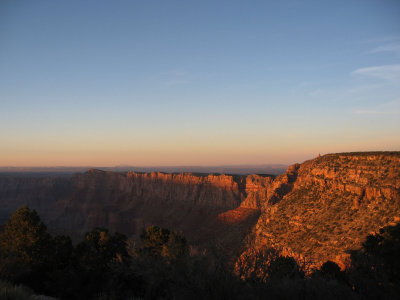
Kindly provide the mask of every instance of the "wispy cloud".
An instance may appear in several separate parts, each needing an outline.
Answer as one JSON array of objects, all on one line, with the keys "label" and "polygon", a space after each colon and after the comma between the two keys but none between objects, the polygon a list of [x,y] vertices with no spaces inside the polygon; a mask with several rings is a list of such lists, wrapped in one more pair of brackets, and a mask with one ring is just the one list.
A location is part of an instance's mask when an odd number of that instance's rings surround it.
[{"label": "wispy cloud", "polygon": [[356,70],[352,72],[352,74],[359,75],[376,78],[394,82],[396,82],[400,81],[400,64],[394,64],[392,65],[388,65],[369,67],[357,69]]},{"label": "wispy cloud", "polygon": [[389,44],[391,45],[386,45],[380,46],[371,50],[370,53],[390,52],[397,53],[395,54],[400,54],[400,44]]},{"label": "wispy cloud", "polygon": [[175,76],[179,77],[180,76],[184,76],[188,75],[187,72],[181,69],[173,69],[175,70],[163,71],[165,72],[160,72],[160,75],[165,76]]},{"label": "wispy cloud", "polygon": [[325,94],[326,94],[327,91],[325,89],[319,88],[314,90],[313,90],[309,92],[309,96],[321,96]]},{"label": "wispy cloud", "polygon": [[385,37],[381,37],[369,39],[364,40],[360,41],[356,41],[355,43],[360,44],[369,44],[384,43],[388,43],[398,41],[400,41],[400,36],[387,36]]},{"label": "wispy cloud", "polygon": [[176,70],[172,70],[160,73],[160,77],[161,77],[163,82],[161,86],[168,87],[189,84],[192,82],[192,76],[185,71],[180,69],[174,69]]},{"label": "wispy cloud", "polygon": [[177,85],[181,85],[190,83],[190,80],[186,79],[173,79],[169,80],[165,82],[165,86],[169,87]]}]

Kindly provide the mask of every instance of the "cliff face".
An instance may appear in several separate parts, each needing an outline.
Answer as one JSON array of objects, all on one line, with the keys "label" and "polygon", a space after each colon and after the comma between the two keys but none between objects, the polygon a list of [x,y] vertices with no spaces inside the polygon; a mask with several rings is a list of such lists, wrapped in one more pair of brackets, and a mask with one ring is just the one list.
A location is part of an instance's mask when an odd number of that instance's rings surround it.
[{"label": "cliff face", "polygon": [[241,205],[243,207],[258,209],[264,210],[265,208],[278,202],[292,189],[297,177],[297,170],[300,165],[296,164],[291,166],[290,166],[284,174],[278,176],[274,179],[271,177],[262,177],[258,175],[251,175],[247,176],[246,181],[246,188],[247,196],[245,200]]},{"label": "cliff face", "polygon": [[[144,227],[153,224],[184,231],[187,234],[193,234],[206,222],[217,216],[220,212],[235,208],[239,206],[244,196],[241,186],[241,178],[233,178],[232,176],[220,175],[197,176],[190,174],[138,173],[131,172],[125,175],[111,172],[91,171],[73,178],[75,188],[72,200],[68,200],[66,211],[72,210],[78,212],[79,220],[72,220],[66,222],[73,224],[80,223],[85,230],[98,226],[107,226],[110,230],[131,234],[139,233]],[[64,217],[68,220],[70,213],[66,213],[60,218]]]},{"label": "cliff face", "polygon": [[23,205],[27,205],[38,210],[43,217],[50,216],[55,213],[55,204],[60,200],[66,197],[72,190],[72,183],[70,178],[64,177],[42,177],[44,176],[26,177],[0,176],[0,224],[4,223],[14,211]]},{"label": "cliff face", "polygon": [[199,176],[191,174],[140,173],[130,172],[126,174],[91,170],[85,173],[75,175],[69,178],[44,178],[0,177],[0,216],[4,222],[12,212],[22,205],[28,205],[37,210],[45,222],[53,229],[77,232],[83,232],[99,226],[107,227],[112,231],[118,231],[129,235],[139,233],[146,225],[155,224],[183,231],[187,234],[194,234],[205,224],[212,221],[218,214],[228,210],[237,208],[245,197],[245,178],[240,176],[217,175]]},{"label": "cliff face", "polygon": [[270,246],[280,249],[285,253],[301,259],[305,259],[317,266],[329,259],[337,262],[341,267],[345,267],[348,259],[347,250],[358,249],[367,235],[376,232],[382,227],[400,221],[400,153],[396,152],[380,153],[348,153],[327,155],[290,167],[286,173],[276,178],[272,186],[280,185],[273,196],[268,191],[260,217],[253,231],[255,236],[252,247],[259,248],[263,246]]}]

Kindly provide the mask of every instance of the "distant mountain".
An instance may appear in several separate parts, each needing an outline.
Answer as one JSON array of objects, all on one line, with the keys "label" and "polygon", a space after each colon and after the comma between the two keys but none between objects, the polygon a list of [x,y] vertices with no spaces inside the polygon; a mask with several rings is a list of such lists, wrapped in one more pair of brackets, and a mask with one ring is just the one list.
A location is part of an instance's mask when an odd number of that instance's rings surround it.
[{"label": "distant mountain", "polygon": [[156,167],[158,166],[150,167],[134,167],[124,166],[109,168],[101,168],[105,170],[116,171],[125,171],[148,172],[154,172],[177,173],[182,173],[191,172],[189,173],[220,174],[247,175],[252,174],[265,174],[278,175],[284,173],[288,165],[278,164],[265,164],[261,165],[236,165],[214,166],[176,166]]},{"label": "distant mountain", "polygon": [[144,167],[126,166],[104,167],[85,166],[79,167],[65,167],[61,166],[57,167],[0,167],[0,175],[34,175],[48,175],[52,174],[59,175],[66,175],[75,173],[84,172],[90,169],[97,169],[106,171],[125,172],[133,171],[140,172],[154,172],[177,173],[184,173],[188,172],[193,173],[203,173],[208,174],[212,173],[217,174],[235,174],[239,175],[258,174],[265,174],[278,175],[284,173],[288,166],[281,164],[263,164],[259,165],[235,165],[213,166],[152,166]]}]

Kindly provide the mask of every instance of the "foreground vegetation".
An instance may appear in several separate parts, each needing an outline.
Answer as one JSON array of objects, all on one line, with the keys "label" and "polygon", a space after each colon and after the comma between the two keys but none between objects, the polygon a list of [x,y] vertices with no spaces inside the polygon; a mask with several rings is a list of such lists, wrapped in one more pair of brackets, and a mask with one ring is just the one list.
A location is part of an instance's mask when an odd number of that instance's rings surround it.
[{"label": "foreground vegetation", "polygon": [[13,214],[0,235],[0,299],[38,299],[33,294],[41,294],[63,299],[264,299],[366,299],[395,299],[400,293],[400,225],[388,227],[381,230],[380,234],[368,236],[361,250],[352,252],[352,267],[344,272],[334,262],[328,262],[309,276],[305,276],[305,266],[300,266],[291,258],[280,256],[278,252],[272,249],[259,250],[252,256],[238,263],[234,271],[221,249],[217,246],[200,252],[189,248],[184,237],[170,230],[153,226],[147,228],[141,236],[141,242],[137,245],[119,233],[112,234],[103,228],[97,228],[86,234],[84,239],[74,246],[69,236],[51,236],[35,211],[23,206]]}]

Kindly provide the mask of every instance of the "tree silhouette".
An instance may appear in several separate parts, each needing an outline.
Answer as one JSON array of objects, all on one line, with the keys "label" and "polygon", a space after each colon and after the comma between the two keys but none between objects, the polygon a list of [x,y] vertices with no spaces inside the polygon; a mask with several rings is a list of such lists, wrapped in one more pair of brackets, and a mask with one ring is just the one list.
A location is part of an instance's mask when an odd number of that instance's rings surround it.
[{"label": "tree silhouette", "polygon": [[105,271],[111,262],[123,262],[128,256],[126,248],[126,236],[118,233],[114,235],[110,235],[107,229],[103,228],[97,228],[87,233],[86,232],[84,241],[80,242],[76,247],[74,258],[80,266],[88,270],[101,270]]},{"label": "tree silhouette", "polygon": [[41,221],[39,216],[35,210],[30,210],[27,206],[23,206],[14,213],[6,223],[4,232],[0,236],[0,246],[2,257],[8,257],[12,256],[16,257],[23,262],[33,266],[42,264],[48,259],[46,248],[50,245],[51,237],[47,230],[45,224]]},{"label": "tree silhouette", "polygon": [[389,226],[382,228],[378,234],[368,235],[361,250],[351,252],[352,265],[351,269],[351,273],[353,284],[360,293],[373,297],[388,299],[392,299],[396,295],[400,295],[400,224],[393,226]]},{"label": "tree silhouette", "polygon": [[180,235],[173,231],[167,229],[152,225],[145,229],[145,231],[141,234],[142,248],[140,249],[142,253],[150,255],[156,255],[161,256],[169,260],[175,260],[179,258],[183,257],[187,254],[188,250],[186,239]]},{"label": "tree silhouette", "polygon": [[5,225],[4,231],[0,236],[0,253],[1,257],[0,266],[0,270],[1,278],[15,282],[22,283],[28,285],[36,290],[43,290],[45,278],[48,272],[52,267],[52,263],[54,253],[54,249],[51,236],[47,231],[47,229],[35,210],[30,210],[27,206],[23,206],[16,211],[10,218]]}]

